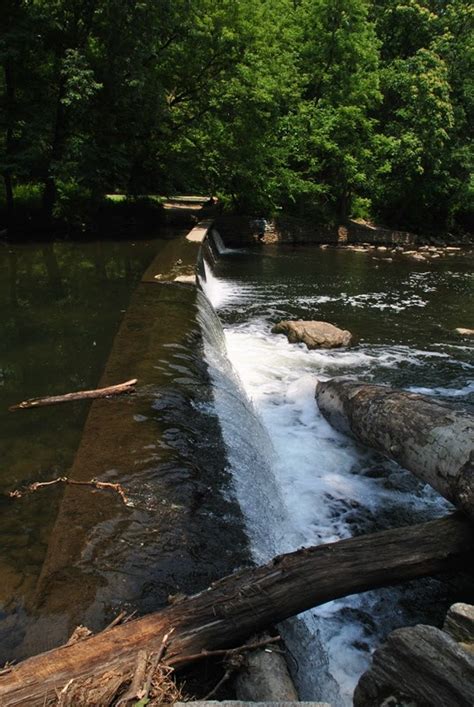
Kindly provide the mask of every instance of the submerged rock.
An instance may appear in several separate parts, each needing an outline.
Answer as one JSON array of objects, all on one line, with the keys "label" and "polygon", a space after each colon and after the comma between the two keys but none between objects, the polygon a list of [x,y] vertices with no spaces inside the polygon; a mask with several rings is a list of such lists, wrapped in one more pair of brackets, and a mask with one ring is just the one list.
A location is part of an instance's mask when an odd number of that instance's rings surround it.
[{"label": "submerged rock", "polygon": [[352,338],[352,334],[347,330],[343,330],[327,322],[322,321],[288,320],[280,322],[273,326],[272,333],[282,334],[286,335],[290,343],[295,343],[304,342],[309,349],[322,348],[333,348],[350,345]]}]

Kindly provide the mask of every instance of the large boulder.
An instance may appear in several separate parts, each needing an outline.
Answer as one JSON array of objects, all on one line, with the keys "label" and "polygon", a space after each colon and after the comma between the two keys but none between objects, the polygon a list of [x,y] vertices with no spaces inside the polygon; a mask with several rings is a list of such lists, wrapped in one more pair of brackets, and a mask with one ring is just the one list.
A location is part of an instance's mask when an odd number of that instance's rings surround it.
[{"label": "large boulder", "polygon": [[432,626],[420,625],[396,630],[388,636],[386,642],[375,651],[371,666],[361,677],[354,693],[353,707],[378,707],[391,704],[416,706],[427,705],[434,707],[471,707],[474,703],[474,659],[473,606],[458,604],[451,608],[442,631]]},{"label": "large boulder", "polygon": [[285,334],[291,343],[297,343],[302,342],[306,344],[309,349],[322,348],[333,348],[350,345],[352,339],[352,335],[349,331],[341,329],[327,322],[319,321],[287,320],[280,322],[273,326],[272,333],[278,333]]}]

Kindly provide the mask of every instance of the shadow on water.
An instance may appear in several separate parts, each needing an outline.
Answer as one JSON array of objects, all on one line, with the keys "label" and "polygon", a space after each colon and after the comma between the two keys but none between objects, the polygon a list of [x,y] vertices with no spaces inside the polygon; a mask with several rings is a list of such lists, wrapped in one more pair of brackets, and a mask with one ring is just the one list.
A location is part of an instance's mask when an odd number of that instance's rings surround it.
[{"label": "shadow on water", "polygon": [[[152,258],[165,270],[192,257],[187,249],[182,259],[178,242],[143,242],[136,243],[92,243],[84,245],[25,246],[0,252],[2,315],[0,345],[0,408],[2,456],[0,534],[0,661],[23,658],[63,642],[79,622],[99,630],[123,607],[145,613],[166,604],[169,595],[194,592],[249,560],[239,511],[232,494],[219,425],[213,411],[212,395],[202,353],[201,333],[196,320],[196,291],[185,286],[158,284],[151,271],[140,281]],[[116,383],[134,377],[140,379],[136,395],[8,414],[7,406],[24,398]],[[75,487],[44,489],[17,501],[3,494],[32,481],[53,479],[61,474],[81,481],[95,478],[122,483],[131,502],[127,507],[116,494]]]}]

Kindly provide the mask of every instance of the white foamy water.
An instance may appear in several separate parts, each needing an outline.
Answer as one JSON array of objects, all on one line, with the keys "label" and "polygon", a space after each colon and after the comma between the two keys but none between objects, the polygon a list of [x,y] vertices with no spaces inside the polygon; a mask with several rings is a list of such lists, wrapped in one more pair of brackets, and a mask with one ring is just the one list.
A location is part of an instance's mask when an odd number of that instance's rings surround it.
[{"label": "white foamy water", "polygon": [[[206,265],[206,281],[201,284],[216,312],[246,312],[246,320],[226,326],[219,351],[207,335],[206,354],[214,384],[215,400],[235,482],[237,496],[243,511],[256,562],[268,560],[272,555],[383,528],[424,520],[445,513],[449,505],[433,491],[397,465],[361,448],[335,430],[323,419],[315,401],[316,381],[337,375],[356,375],[377,382],[381,371],[410,366],[415,370],[431,361],[452,362],[447,352],[418,350],[407,346],[361,346],[343,350],[307,350],[306,346],[289,344],[284,336],[271,335],[269,318],[284,304],[281,286],[278,292],[258,284],[242,286],[217,278]],[[356,682],[369,663],[372,651],[391,629],[409,622],[402,606],[409,595],[410,589],[383,589],[334,601],[282,624],[282,632],[298,667],[294,673],[301,699],[330,701],[335,705],[350,705]],[[366,297],[346,298],[347,306],[359,306],[358,302],[384,309],[383,293],[369,293]],[[396,312],[398,307],[425,306],[415,296],[400,292],[400,302],[390,293],[388,305]],[[411,387],[422,392],[457,397],[472,391],[469,383],[459,389]],[[265,301],[266,315],[257,314],[258,305]],[[336,299],[321,295],[319,305]]]}]

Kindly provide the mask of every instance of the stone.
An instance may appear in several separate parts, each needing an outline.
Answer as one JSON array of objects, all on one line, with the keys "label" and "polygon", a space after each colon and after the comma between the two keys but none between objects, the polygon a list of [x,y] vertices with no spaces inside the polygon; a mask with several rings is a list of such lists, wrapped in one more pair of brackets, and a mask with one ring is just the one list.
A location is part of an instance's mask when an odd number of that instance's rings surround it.
[{"label": "stone", "polygon": [[463,603],[456,603],[449,608],[443,627],[443,631],[450,634],[456,641],[464,643],[474,643],[474,606]]},{"label": "stone", "polygon": [[273,326],[272,333],[282,334],[286,335],[290,343],[297,343],[304,342],[309,349],[322,348],[335,348],[343,346],[348,346],[352,340],[352,334],[347,330],[343,330],[327,322],[322,321],[288,320],[280,322]]},{"label": "stone", "polygon": [[354,707],[380,707],[387,695],[396,695],[413,701],[417,704],[428,705],[432,707],[445,707],[452,705],[458,707],[471,707],[474,703],[474,653],[467,649],[448,634],[432,626],[418,625],[414,627],[399,629],[389,634],[386,643],[375,651],[371,667],[361,677],[354,693]]},{"label": "stone", "polygon": [[234,685],[237,698],[246,702],[293,702],[298,701],[298,695],[287,668],[286,662],[282,654],[276,651],[272,646],[251,652],[246,656],[246,665],[236,677]]},{"label": "stone", "polygon": [[190,275],[182,274],[174,278],[174,282],[191,285],[196,285],[196,277],[194,274]]},{"label": "stone", "polygon": [[455,329],[455,332],[462,336],[474,336],[474,329],[464,328],[459,327]]}]

